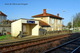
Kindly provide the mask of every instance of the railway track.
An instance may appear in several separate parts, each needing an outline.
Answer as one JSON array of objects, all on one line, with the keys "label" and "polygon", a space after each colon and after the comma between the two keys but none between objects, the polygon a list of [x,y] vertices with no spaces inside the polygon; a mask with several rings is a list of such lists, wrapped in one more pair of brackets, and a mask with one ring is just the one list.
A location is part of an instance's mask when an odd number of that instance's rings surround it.
[{"label": "railway track", "polygon": [[[58,37],[54,37],[53,39],[53,37],[41,39],[31,41],[27,42],[26,42],[15,44],[8,45],[4,46],[0,46],[0,53],[9,53],[13,52],[14,53],[18,53],[15,51],[19,51],[23,50],[25,51],[26,48],[30,48],[30,50],[33,46],[34,48],[33,49],[37,46],[45,44],[45,45],[52,42],[52,43],[57,40],[63,40],[68,38],[69,40],[69,38],[72,39],[73,39],[72,35],[71,37],[66,37],[69,35],[66,36],[61,36],[57,38]],[[79,35],[78,33],[78,35],[77,38]],[[77,34],[73,34],[75,35]],[[75,36],[75,37],[76,37],[77,36]],[[19,52],[19,53],[20,53],[21,52]],[[23,52],[22,51],[22,53],[23,53]],[[30,53],[30,52],[29,51],[29,53]]]},{"label": "railway track", "polygon": [[79,53],[80,51],[77,51],[78,48],[80,48],[80,37],[78,38],[77,38],[68,42],[54,48],[48,50],[42,53]]},{"label": "railway track", "polygon": [[[51,37],[43,37],[32,39],[28,40],[24,39],[23,41],[18,41],[5,43],[0,43],[0,46],[10,45],[15,44],[17,44],[20,43],[18,44],[23,43],[27,42],[27,43],[31,42],[35,42],[37,40],[38,41],[47,39],[52,38],[57,38],[53,36],[49,36]],[[72,34],[66,34],[58,36],[56,37],[61,37],[59,36],[63,37],[66,37],[66,35],[71,35],[75,33],[70,33]]]}]

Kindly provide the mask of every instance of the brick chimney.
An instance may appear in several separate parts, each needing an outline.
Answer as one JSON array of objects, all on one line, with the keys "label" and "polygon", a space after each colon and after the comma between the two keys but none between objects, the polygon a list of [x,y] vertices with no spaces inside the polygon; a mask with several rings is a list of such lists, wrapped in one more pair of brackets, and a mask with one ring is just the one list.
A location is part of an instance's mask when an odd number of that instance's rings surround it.
[{"label": "brick chimney", "polygon": [[57,15],[59,18],[59,13]]},{"label": "brick chimney", "polygon": [[0,13],[1,15],[1,10]]},{"label": "brick chimney", "polygon": [[43,15],[46,15],[46,9],[43,9]]}]

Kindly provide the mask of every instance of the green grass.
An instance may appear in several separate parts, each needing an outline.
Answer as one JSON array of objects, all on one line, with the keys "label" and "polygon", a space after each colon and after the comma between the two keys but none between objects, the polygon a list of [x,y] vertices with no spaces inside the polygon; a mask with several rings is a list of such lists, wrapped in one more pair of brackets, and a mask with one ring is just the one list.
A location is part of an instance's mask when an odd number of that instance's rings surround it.
[{"label": "green grass", "polygon": [[8,39],[11,38],[11,35],[2,35],[1,37],[0,35],[0,40]]}]

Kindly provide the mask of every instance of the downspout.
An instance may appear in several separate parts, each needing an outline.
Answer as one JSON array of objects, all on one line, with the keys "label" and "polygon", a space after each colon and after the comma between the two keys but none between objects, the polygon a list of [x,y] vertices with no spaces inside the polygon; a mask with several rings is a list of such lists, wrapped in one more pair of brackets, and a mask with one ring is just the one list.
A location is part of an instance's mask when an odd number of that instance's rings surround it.
[{"label": "downspout", "polygon": [[[50,26],[50,17],[48,17],[48,23]],[[51,28],[48,28],[48,32],[49,30]]]},{"label": "downspout", "polygon": [[56,29],[56,18],[55,20],[55,31]]}]

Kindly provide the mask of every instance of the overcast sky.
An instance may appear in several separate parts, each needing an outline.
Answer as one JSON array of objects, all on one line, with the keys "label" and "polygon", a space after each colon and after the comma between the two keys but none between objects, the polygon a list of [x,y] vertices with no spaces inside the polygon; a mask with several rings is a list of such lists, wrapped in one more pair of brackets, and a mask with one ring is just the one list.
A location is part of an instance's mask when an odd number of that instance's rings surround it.
[{"label": "overcast sky", "polygon": [[[47,9],[47,13],[48,13],[52,14],[57,15],[58,12],[59,14],[59,16],[64,18],[63,22],[65,26],[66,24],[67,26],[67,23],[71,21],[73,15],[77,15],[75,14],[80,12],[80,0],[0,0],[0,11],[1,11],[7,15],[7,19],[13,20],[16,19],[24,18],[28,19],[32,19],[32,17],[31,16],[43,13],[43,9]],[[65,10],[65,12],[62,11]],[[18,4],[20,5],[17,5]]]}]

